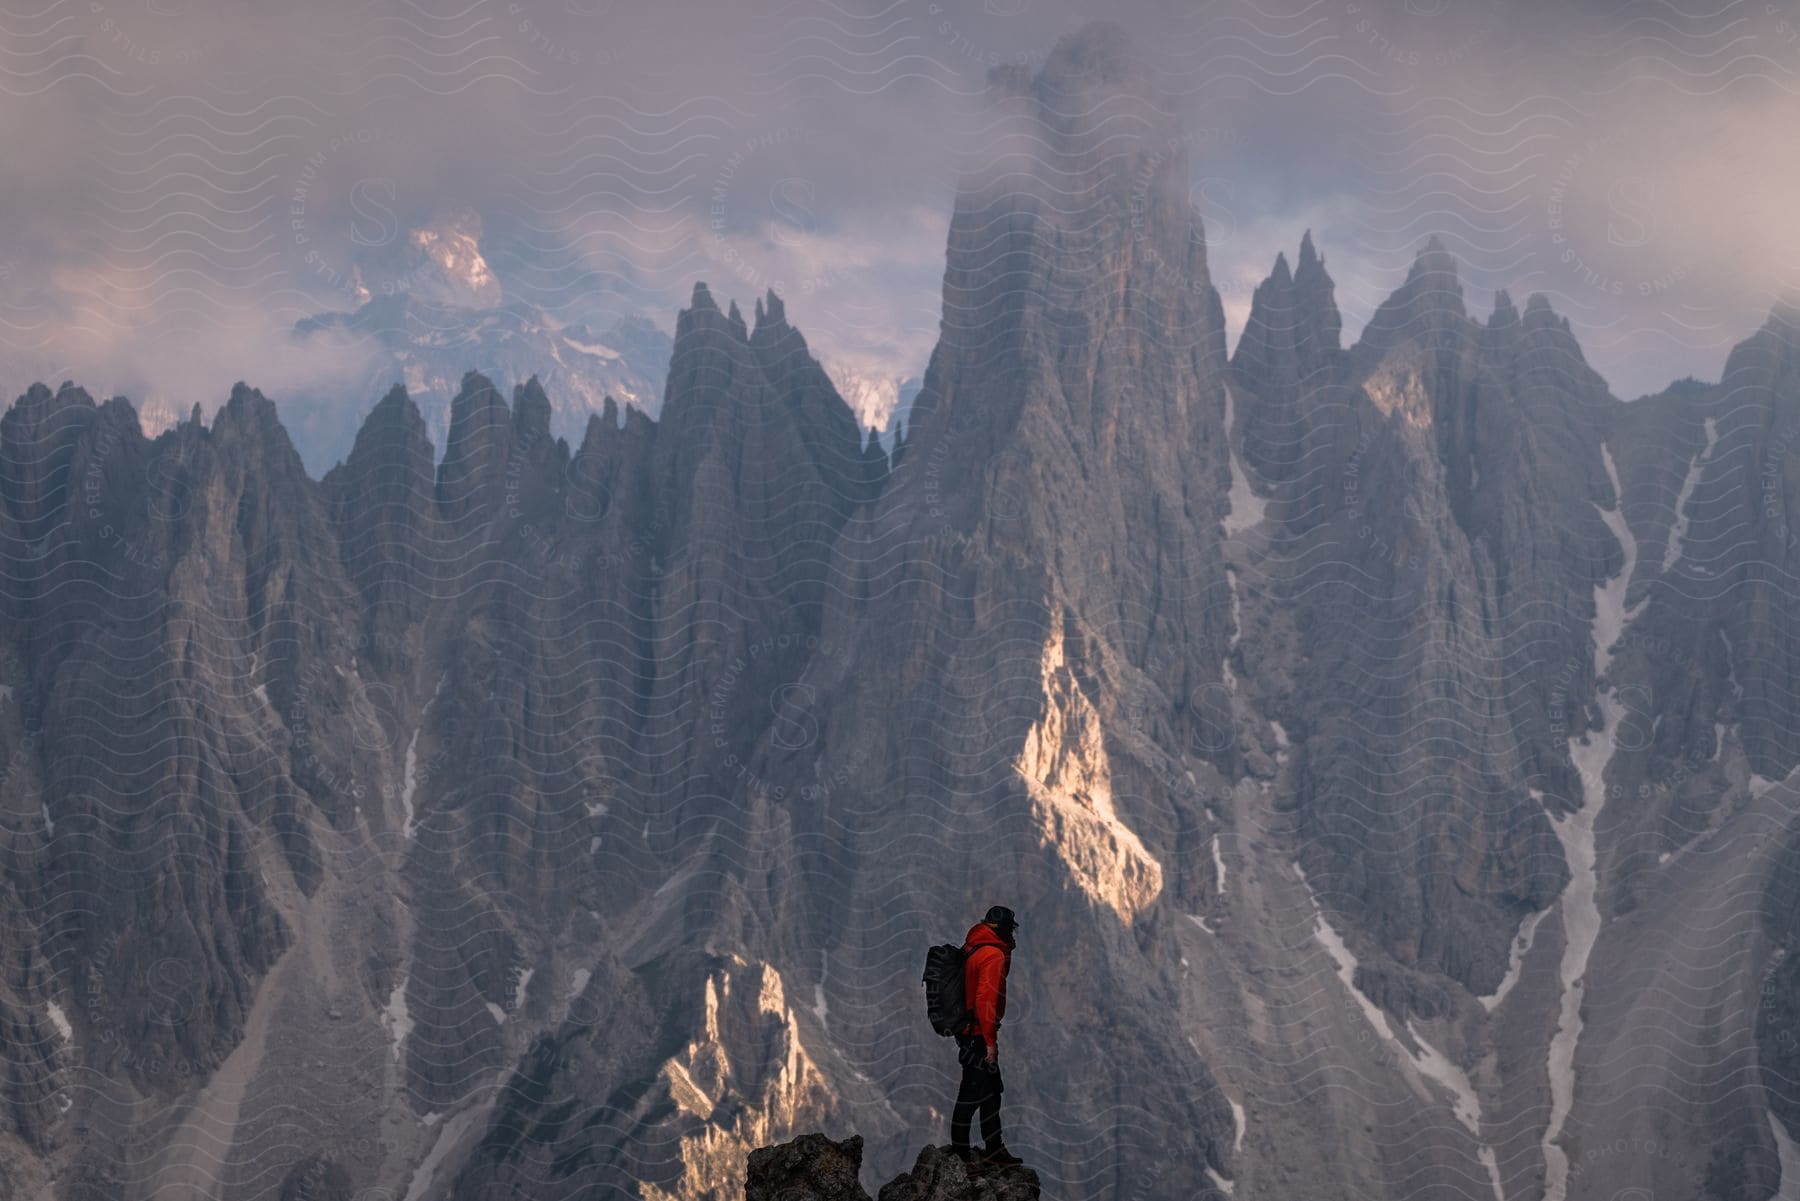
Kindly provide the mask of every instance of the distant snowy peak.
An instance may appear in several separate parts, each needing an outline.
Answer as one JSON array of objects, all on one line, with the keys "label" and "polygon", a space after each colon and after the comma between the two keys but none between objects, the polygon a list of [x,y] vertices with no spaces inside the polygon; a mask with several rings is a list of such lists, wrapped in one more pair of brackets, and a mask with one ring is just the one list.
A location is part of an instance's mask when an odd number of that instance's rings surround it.
[{"label": "distant snowy peak", "polygon": [[353,257],[350,273],[351,294],[360,305],[380,297],[393,297],[403,293],[431,303],[469,308],[490,308],[503,302],[503,288],[481,249],[482,223],[479,213],[466,207],[450,210],[388,242],[360,247]]},{"label": "distant snowy peak", "polygon": [[311,349],[367,357],[372,363],[347,410],[341,397],[319,397],[312,410],[328,416],[295,429],[295,441],[310,469],[322,471],[348,453],[361,407],[401,381],[424,415],[432,441],[441,453],[448,431],[450,401],[467,371],[477,370],[505,388],[537,375],[552,405],[552,433],[578,445],[591,414],[603,413],[606,396],[655,416],[659,411],[672,345],[671,336],[643,317],[625,317],[601,331],[585,323],[564,324],[535,306],[516,301],[485,308],[468,308],[402,294],[375,298],[352,312],[325,313],[297,322],[293,336]]},{"label": "distant snowy peak", "polygon": [[182,418],[181,412],[170,401],[156,397],[150,397],[137,405],[140,427],[146,436],[154,438],[179,424]]},{"label": "distant snowy peak", "polygon": [[921,388],[921,381],[915,376],[905,376],[841,359],[822,357],[821,364],[862,427],[886,431],[891,430],[896,416],[903,418]]},{"label": "distant snowy peak", "polygon": [[436,266],[449,298],[474,305],[495,305],[501,300],[500,284],[480,251],[477,234],[452,225],[415,229],[410,236],[413,247]]}]

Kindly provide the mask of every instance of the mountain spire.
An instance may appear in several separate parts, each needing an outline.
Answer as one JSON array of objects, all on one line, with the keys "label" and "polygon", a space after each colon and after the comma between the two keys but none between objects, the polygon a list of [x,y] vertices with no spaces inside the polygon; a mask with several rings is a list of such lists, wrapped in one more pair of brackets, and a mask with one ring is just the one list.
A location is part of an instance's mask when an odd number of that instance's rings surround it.
[{"label": "mountain spire", "polygon": [[1283,377],[1292,381],[1308,377],[1320,367],[1325,357],[1339,349],[1341,318],[1334,303],[1334,284],[1318,256],[1308,233],[1300,246],[1298,271],[1290,272],[1284,252],[1278,252],[1271,274],[1254,292],[1251,310],[1231,363],[1252,387]]},{"label": "mountain spire", "polygon": [[1311,234],[1310,227],[1303,234],[1299,250],[1298,265],[1296,271],[1297,276],[1308,272],[1313,269],[1322,269],[1323,263],[1316,251]]},{"label": "mountain spire", "polygon": [[1416,255],[1401,286],[1380,305],[1364,329],[1355,351],[1359,356],[1377,356],[1387,348],[1411,337],[1435,342],[1443,337],[1461,335],[1467,317],[1455,259],[1435,233]]}]

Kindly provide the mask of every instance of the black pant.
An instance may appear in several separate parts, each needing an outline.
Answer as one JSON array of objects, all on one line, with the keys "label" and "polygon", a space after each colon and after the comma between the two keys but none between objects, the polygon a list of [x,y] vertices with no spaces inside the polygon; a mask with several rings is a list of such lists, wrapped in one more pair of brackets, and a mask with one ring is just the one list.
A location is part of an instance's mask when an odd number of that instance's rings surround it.
[{"label": "black pant", "polygon": [[[986,1068],[978,1057],[974,1062],[961,1067],[961,1080],[951,1119],[951,1144],[960,1147],[969,1146],[972,1121],[978,1109],[981,1116],[981,1128],[986,1148],[993,1151],[1002,1145],[1000,1108],[1003,1081],[997,1064]],[[969,1045],[959,1038],[959,1044]]]}]

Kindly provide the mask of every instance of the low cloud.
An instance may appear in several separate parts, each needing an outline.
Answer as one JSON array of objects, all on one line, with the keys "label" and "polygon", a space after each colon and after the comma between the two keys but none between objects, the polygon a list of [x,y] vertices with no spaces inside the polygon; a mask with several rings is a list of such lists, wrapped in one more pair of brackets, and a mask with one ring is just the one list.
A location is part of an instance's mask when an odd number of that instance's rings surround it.
[{"label": "low cloud", "polygon": [[[229,6],[218,0],[111,0],[105,5],[62,3],[19,25],[0,74],[10,98],[0,115],[0,212],[0,364],[18,392],[32,376],[60,375],[178,409],[214,406],[235,379],[313,393],[368,366],[295,353],[285,333],[295,319],[418,282],[386,249],[458,210],[476,215],[495,282],[472,293],[539,305],[570,321],[648,312],[666,328],[698,278],[744,303],[774,285],[817,353],[860,375],[898,379],[922,373],[939,317],[944,240],[961,152],[969,143],[990,66],[1037,63],[1092,12],[1061,0],[856,0],[833,6],[572,0]],[[1129,0],[1108,10],[1147,50],[1187,121],[1193,196],[1234,336],[1256,282],[1308,226],[1336,279],[1351,339],[1429,235],[1439,233],[1462,261],[1469,308],[1482,313],[1494,288],[1545,292],[1573,322],[1595,364],[1626,397],[1690,373],[1710,378],[1800,269],[1800,238],[1789,219],[1800,174],[1782,153],[1800,101],[1798,11],[1761,3],[1672,17],[1666,6],[1463,0],[1329,0],[1283,13],[1238,0],[1204,6]]]}]

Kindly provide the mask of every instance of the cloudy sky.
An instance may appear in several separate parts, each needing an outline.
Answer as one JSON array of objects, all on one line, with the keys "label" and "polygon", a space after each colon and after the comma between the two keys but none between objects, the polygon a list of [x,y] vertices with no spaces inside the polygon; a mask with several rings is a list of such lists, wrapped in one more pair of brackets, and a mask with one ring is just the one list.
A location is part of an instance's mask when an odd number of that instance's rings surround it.
[{"label": "cloudy sky", "polygon": [[[178,412],[215,409],[239,377],[272,394],[325,384],[346,366],[293,350],[284,334],[296,319],[387,291],[431,291],[468,304],[527,301],[566,321],[645,314],[667,329],[697,278],[744,305],[772,286],[823,359],[844,376],[890,381],[922,372],[935,334],[956,154],[991,64],[1040,61],[1054,41],[1102,12],[1138,36],[1188,119],[1192,189],[1235,338],[1254,286],[1309,227],[1331,270],[1350,338],[1434,232],[1460,257],[1469,308],[1485,316],[1495,288],[1548,294],[1620,397],[1633,398],[1684,374],[1717,379],[1728,347],[1755,329],[1781,291],[1799,283],[1800,0],[1519,0],[1117,0],[1106,5],[1027,0],[0,0],[0,359],[10,397],[35,378],[68,379]],[[423,236],[439,249],[433,269],[404,252]],[[344,396],[345,422],[354,423],[376,397]]]}]

